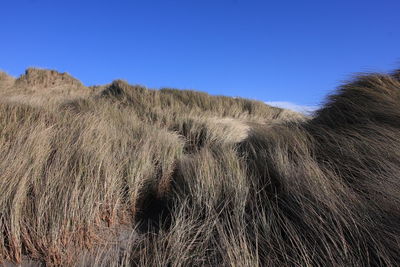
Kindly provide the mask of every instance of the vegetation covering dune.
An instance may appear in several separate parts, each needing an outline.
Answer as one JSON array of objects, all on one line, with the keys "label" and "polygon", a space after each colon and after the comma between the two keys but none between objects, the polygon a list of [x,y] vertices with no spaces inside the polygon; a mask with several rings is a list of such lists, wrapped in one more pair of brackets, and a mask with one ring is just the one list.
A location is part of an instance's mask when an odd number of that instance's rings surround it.
[{"label": "vegetation covering dune", "polygon": [[17,79],[0,72],[0,260],[9,265],[20,262],[33,265],[90,266],[325,266],[398,266],[400,262],[400,73],[363,75],[341,86],[312,117],[273,107],[257,101],[219,96],[194,91],[170,89],[152,90],[117,80],[108,85],[87,87],[69,75],[47,70],[29,69]]}]

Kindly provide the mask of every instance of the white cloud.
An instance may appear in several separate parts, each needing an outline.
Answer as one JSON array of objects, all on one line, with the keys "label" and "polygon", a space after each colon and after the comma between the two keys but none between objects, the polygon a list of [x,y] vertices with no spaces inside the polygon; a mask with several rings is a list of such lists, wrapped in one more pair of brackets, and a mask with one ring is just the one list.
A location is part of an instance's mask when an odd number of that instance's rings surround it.
[{"label": "white cloud", "polygon": [[269,105],[286,109],[289,109],[298,112],[306,114],[309,114],[318,109],[319,109],[319,106],[311,105],[299,105],[294,103],[283,101],[272,101],[268,102],[264,102]]}]

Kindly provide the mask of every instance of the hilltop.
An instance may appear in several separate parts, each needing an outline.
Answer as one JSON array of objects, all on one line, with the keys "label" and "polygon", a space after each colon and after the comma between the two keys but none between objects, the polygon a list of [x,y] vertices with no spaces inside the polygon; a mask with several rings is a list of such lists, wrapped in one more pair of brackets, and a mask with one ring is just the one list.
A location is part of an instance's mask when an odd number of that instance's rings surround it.
[{"label": "hilltop", "polygon": [[0,262],[55,266],[298,266],[397,266],[400,262],[400,71],[389,74],[364,74],[338,87],[337,91],[326,99],[325,105],[310,117],[291,111],[269,106],[260,101],[211,95],[202,92],[165,88],[156,90],[118,80],[105,85],[86,86],[67,73],[32,68],[16,79],[0,71]]}]

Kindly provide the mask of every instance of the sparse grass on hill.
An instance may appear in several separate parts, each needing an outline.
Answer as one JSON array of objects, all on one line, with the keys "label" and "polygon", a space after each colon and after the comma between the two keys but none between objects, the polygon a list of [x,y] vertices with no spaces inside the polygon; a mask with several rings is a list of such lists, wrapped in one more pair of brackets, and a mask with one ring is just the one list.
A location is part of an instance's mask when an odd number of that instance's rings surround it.
[{"label": "sparse grass on hill", "polygon": [[18,80],[0,73],[0,261],[65,266],[319,266],[397,266],[400,261],[400,82],[397,74],[389,75],[374,74],[363,76],[341,87],[312,118],[246,99],[214,96],[199,92],[170,89],[152,90],[118,80],[106,86],[86,87],[69,75],[47,70],[30,69]]}]

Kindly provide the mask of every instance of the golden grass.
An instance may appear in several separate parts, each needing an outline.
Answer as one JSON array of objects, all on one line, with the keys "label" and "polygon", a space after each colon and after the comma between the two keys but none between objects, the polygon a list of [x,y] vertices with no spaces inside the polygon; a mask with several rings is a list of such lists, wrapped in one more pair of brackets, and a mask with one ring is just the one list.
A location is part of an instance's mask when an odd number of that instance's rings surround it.
[{"label": "golden grass", "polygon": [[400,220],[400,83],[396,75],[366,75],[344,86],[311,118],[246,99],[214,96],[199,92],[170,89],[152,90],[118,80],[106,86],[86,87],[69,75],[46,70],[30,69],[18,80],[1,73],[0,83],[0,261],[27,263],[27,258],[37,264],[64,266],[124,266],[128,265],[151,266],[319,266],[395,266],[399,264]]}]

